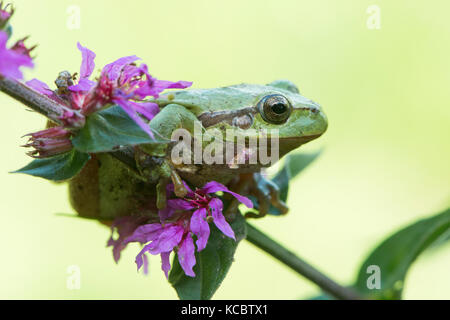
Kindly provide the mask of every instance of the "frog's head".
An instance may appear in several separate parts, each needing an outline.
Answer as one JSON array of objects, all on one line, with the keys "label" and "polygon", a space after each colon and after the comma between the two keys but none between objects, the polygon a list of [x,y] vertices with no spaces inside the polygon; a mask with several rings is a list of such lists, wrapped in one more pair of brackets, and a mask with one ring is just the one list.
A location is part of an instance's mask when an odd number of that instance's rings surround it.
[{"label": "frog's head", "polygon": [[279,80],[266,85],[243,84],[213,89],[200,89],[184,90],[174,93],[170,100],[166,100],[163,104],[172,103],[182,105],[191,111],[201,122],[205,129],[218,129],[224,133],[229,130],[247,137],[255,136],[260,139],[263,132],[272,133],[277,131],[279,139],[279,158],[298,147],[321,136],[327,130],[327,118],[318,104],[302,96],[296,86],[288,80]]},{"label": "frog's head", "polygon": [[306,143],[319,137],[326,131],[328,124],[327,119],[320,105],[305,97],[300,94],[298,88],[291,81],[285,80],[277,80],[264,87],[263,92],[258,97],[258,101],[256,104],[257,113],[254,114],[254,123],[252,127],[259,129],[277,129],[279,137],[279,143],[280,157]]}]

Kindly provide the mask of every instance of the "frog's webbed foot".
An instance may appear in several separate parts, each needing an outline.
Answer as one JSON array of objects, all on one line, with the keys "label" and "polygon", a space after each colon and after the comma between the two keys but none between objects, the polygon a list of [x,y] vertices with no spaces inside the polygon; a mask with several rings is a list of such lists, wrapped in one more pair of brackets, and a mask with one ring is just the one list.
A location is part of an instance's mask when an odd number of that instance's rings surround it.
[{"label": "frog's webbed foot", "polygon": [[[278,186],[270,180],[264,178],[261,173],[254,173],[252,174],[241,174],[238,180],[236,181],[230,186],[232,190],[238,193],[247,194],[256,198],[258,213],[249,212],[244,216],[247,218],[261,218],[267,215],[272,206],[280,211],[281,214],[285,214],[288,212],[288,208],[284,202],[280,199]],[[226,214],[229,214],[236,210],[240,202],[234,199],[227,209]]]},{"label": "frog's webbed foot", "polygon": [[181,198],[185,197],[188,191],[181,178],[173,167],[171,167],[168,161],[164,161],[163,165],[161,167],[161,176],[157,184],[156,189],[157,202],[156,203],[158,209],[165,209],[166,205],[167,186],[170,181],[174,184],[174,192],[177,197]]},{"label": "frog's webbed foot", "polygon": [[284,202],[280,199],[279,194],[279,189],[277,185],[272,181],[267,179],[260,173],[254,173],[253,176],[252,182],[249,187],[249,194],[254,196],[257,200],[259,209],[259,212],[257,213],[250,212],[245,215],[246,218],[261,218],[268,214],[271,206],[272,206],[279,210],[283,215],[288,212],[288,208]]}]

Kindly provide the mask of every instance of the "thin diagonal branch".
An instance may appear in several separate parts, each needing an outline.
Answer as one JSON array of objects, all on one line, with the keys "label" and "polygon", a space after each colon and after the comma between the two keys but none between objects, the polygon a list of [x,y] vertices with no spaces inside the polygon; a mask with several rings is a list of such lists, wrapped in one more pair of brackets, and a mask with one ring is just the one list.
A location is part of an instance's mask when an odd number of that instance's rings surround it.
[{"label": "thin diagonal branch", "polygon": [[357,293],[350,289],[340,285],[325,275],[284,247],[251,225],[247,223],[247,240],[254,245],[267,253],[317,285],[323,290],[338,299],[345,300],[358,300],[363,299]]},{"label": "thin diagonal branch", "polygon": [[43,115],[52,121],[58,124],[62,124],[60,118],[64,113],[66,107],[60,104],[45,96],[16,80],[0,76],[0,90],[17,100],[21,102],[33,110]]}]

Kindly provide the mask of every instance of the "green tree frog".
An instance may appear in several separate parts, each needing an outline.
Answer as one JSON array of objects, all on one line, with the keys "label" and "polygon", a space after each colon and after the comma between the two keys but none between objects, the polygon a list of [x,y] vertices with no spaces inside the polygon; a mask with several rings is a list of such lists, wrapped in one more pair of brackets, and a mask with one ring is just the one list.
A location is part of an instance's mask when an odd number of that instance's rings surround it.
[{"label": "green tree frog", "polygon": [[[102,220],[111,220],[119,216],[138,214],[157,219],[157,210],[164,208],[166,199],[166,187],[169,182],[173,182],[176,196],[183,197],[186,193],[183,180],[193,187],[202,187],[206,182],[215,181],[225,184],[234,191],[244,195],[252,195],[258,202],[259,214],[249,214],[250,217],[263,217],[272,205],[283,213],[287,213],[287,206],[279,199],[277,186],[261,174],[261,169],[274,163],[235,164],[225,161],[218,163],[193,162],[188,163],[175,161],[173,157],[174,143],[159,145],[141,145],[133,148],[134,165],[130,166],[108,154],[96,154],[77,177],[69,182],[71,203],[80,216]],[[288,80],[279,80],[266,85],[243,84],[211,89],[197,89],[173,91],[154,100],[161,110],[149,123],[152,130],[158,136],[172,140],[175,130],[183,129],[195,138],[201,133],[209,137],[200,143],[201,151],[206,151],[212,143],[226,143],[227,135],[230,131],[248,137],[241,153],[246,151],[251,137],[258,141],[256,152],[260,147],[259,142],[263,141],[262,135],[271,142],[269,138],[271,132],[277,132],[277,144],[278,159],[305,143],[321,136],[327,130],[327,119],[321,107],[316,103],[302,96],[296,86]],[[236,147],[234,154],[240,153]],[[233,203],[228,207],[233,208]]]}]

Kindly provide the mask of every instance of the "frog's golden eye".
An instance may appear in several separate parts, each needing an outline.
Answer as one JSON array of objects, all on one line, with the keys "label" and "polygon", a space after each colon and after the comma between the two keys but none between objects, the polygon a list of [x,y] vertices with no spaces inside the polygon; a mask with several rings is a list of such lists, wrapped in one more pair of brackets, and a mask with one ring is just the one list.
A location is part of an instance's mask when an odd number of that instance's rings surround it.
[{"label": "frog's golden eye", "polygon": [[278,94],[274,94],[263,97],[258,105],[258,109],[261,115],[264,120],[270,123],[279,124],[286,122],[290,115],[292,111],[292,107],[288,100],[282,95]]}]

